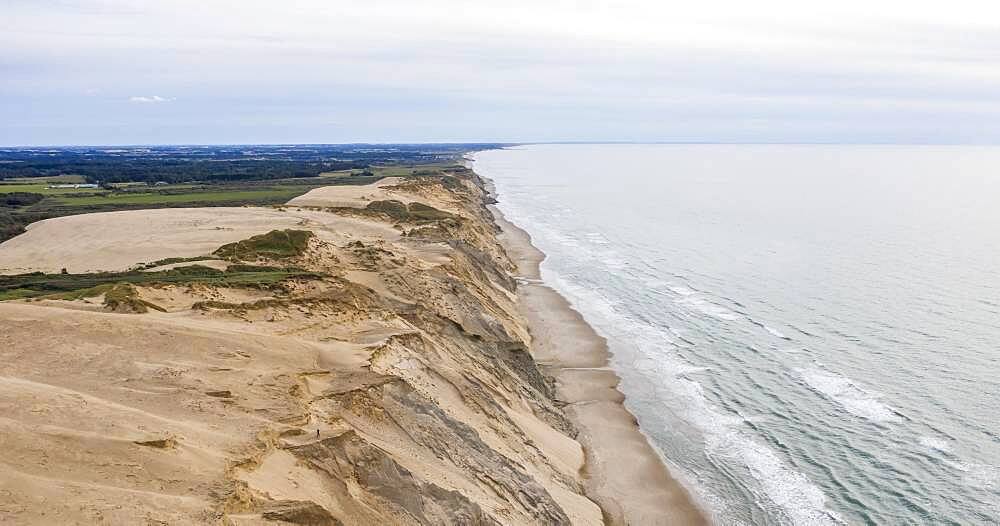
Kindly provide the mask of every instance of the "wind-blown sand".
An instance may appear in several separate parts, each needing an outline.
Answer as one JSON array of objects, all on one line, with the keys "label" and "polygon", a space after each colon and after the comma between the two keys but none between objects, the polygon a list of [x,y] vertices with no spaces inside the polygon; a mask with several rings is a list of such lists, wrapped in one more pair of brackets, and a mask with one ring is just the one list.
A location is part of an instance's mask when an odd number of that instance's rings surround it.
[{"label": "wind-blown sand", "polygon": [[503,232],[498,236],[508,254],[517,266],[520,279],[518,289],[519,305],[530,326],[532,355],[546,373],[556,379],[556,400],[566,404],[565,410],[580,430],[579,439],[588,457],[585,466],[587,494],[601,505],[606,521],[611,524],[654,525],[679,524],[688,525],[709,524],[706,516],[696,505],[685,488],[671,476],[659,456],[642,433],[635,418],[623,405],[624,396],[617,388],[620,379],[608,365],[609,352],[605,341],[561,295],[541,281],[540,265],[546,256],[531,244],[530,236],[523,230],[506,220],[496,207],[491,208]]}]

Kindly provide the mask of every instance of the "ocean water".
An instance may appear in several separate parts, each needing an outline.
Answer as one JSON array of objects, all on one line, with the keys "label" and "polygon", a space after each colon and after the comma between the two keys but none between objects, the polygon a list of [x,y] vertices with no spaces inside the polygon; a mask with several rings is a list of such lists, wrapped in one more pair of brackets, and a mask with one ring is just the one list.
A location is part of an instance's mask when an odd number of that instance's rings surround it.
[{"label": "ocean water", "polygon": [[544,252],[543,279],[563,293],[609,342],[629,407],[673,471],[721,524],[997,524],[1000,520],[1000,147],[755,145],[537,145],[475,153],[472,167],[496,184],[502,212],[529,233]]}]

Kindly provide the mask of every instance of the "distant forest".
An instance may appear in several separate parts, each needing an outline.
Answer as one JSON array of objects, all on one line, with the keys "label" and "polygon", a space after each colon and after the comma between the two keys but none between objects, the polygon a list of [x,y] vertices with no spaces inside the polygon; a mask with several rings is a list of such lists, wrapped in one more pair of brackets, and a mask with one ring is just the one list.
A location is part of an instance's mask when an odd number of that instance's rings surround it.
[{"label": "distant forest", "polygon": [[157,182],[175,183],[190,182],[266,180],[315,177],[325,172],[354,169],[366,169],[373,166],[395,164],[420,164],[458,160],[464,152],[503,146],[498,144],[370,145],[353,145],[193,146],[24,148],[0,148],[0,179],[47,177],[63,175],[81,175],[90,183]]}]

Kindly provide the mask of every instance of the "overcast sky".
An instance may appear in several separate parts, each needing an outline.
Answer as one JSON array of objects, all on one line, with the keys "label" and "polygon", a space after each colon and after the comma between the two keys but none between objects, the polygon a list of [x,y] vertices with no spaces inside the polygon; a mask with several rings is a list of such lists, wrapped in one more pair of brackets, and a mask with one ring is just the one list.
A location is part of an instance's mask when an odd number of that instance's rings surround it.
[{"label": "overcast sky", "polygon": [[922,0],[567,1],[531,0],[476,1],[200,0],[0,0],[0,145],[90,144],[512,141],[900,142],[937,143],[1000,143],[1000,1]]}]

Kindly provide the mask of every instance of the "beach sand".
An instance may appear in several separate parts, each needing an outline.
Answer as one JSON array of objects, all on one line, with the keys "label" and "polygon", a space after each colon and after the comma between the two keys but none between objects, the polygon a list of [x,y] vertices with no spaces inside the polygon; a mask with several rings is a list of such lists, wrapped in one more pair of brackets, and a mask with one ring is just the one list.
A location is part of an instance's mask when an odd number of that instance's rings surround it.
[{"label": "beach sand", "polygon": [[560,294],[540,281],[540,265],[546,255],[531,244],[530,236],[523,230],[506,220],[496,207],[490,207],[503,232],[498,237],[510,257],[517,265],[519,273],[518,299],[522,314],[528,321],[532,339],[532,354],[543,371],[556,380],[556,400],[566,404],[565,411],[579,429],[578,441],[583,445],[586,457],[584,469],[587,494],[600,505],[608,524],[659,525],[672,524],[695,525],[711,523],[704,512],[695,504],[687,490],[671,476],[663,462],[641,431],[635,418],[623,404],[625,397],[617,388],[620,379],[608,365],[609,351],[606,342]]}]

